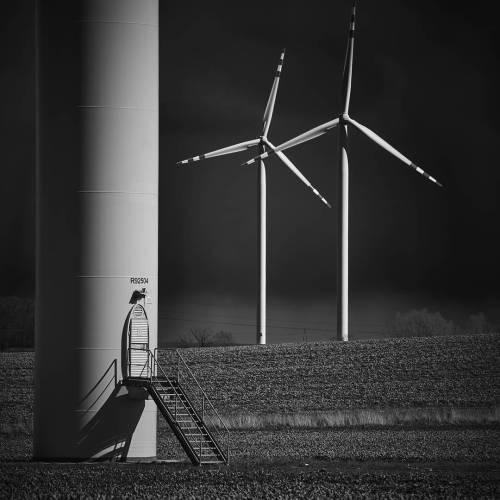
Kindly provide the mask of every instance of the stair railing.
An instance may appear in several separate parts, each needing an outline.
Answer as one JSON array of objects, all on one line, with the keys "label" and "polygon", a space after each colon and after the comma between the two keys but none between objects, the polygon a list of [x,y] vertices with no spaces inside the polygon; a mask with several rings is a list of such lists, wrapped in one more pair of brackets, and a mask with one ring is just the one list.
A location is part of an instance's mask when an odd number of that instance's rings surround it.
[{"label": "stair railing", "polygon": [[[175,399],[174,400],[175,404],[174,409],[174,418],[177,423],[177,416],[178,400],[179,400],[187,413],[190,414],[189,408],[179,395],[176,388],[173,384],[170,377],[169,378],[156,358],[156,353],[157,349],[155,349],[155,354],[149,350],[148,363],[149,367],[149,358],[151,358],[151,368],[149,371],[150,375],[149,379],[151,384],[161,384],[167,383],[173,391]],[[199,460],[202,461],[201,446],[204,439],[202,429],[197,426],[189,429],[190,431],[194,431],[199,434]],[[159,368],[161,379],[159,379],[157,371]]]},{"label": "stair railing", "polygon": [[157,360],[156,351],[164,351],[168,354],[173,354],[174,360],[170,359],[167,364],[172,372],[172,375],[182,387],[184,391],[199,413],[207,429],[217,440],[220,443],[221,451],[225,451],[227,460],[229,463],[229,452],[230,434],[227,427],[212,403],[183,357],[177,349],[160,349],[156,348],[154,358]]}]

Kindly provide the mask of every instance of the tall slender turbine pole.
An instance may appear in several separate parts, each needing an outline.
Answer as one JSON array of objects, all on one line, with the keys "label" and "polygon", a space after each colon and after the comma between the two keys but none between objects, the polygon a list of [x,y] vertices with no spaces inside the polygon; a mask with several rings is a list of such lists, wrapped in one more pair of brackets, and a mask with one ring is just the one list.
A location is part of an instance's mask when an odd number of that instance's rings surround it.
[{"label": "tall slender turbine pole", "polygon": [[348,128],[346,123],[341,121],[339,126],[338,143],[339,156],[338,181],[338,237],[337,274],[337,339],[347,341],[348,339],[348,226],[349,182],[349,172],[347,148],[347,138]]},{"label": "tall slender turbine pole", "polygon": [[[263,159],[269,156],[269,152],[274,153],[275,147],[267,137],[274,109],[285,52],[283,48],[277,68],[270,93],[263,116],[263,129],[259,138],[243,142],[178,162],[178,165],[188,164],[210,158],[243,151],[255,146],[259,146],[258,177],[258,185],[259,201],[257,206],[258,226],[258,233],[257,256],[259,271],[257,299],[256,344],[266,344],[266,220],[267,216],[266,203],[266,172]],[[283,152],[277,152],[277,157],[317,196],[331,209],[329,203],[290,160]],[[336,127],[337,119],[327,125],[327,129],[331,125]],[[256,159],[250,159],[245,165],[255,163]]]},{"label": "tall slender turbine pole", "polygon": [[[337,127],[339,128],[338,151],[338,192],[339,206],[338,219],[337,292],[337,336],[338,340],[348,341],[348,208],[349,186],[348,151],[348,125],[352,125],[356,129],[389,153],[418,173],[437,185],[442,186],[440,182],[397,150],[381,137],[349,116],[349,108],[351,89],[355,27],[355,1],[354,1],[351,15],[346,56],[343,74],[341,98],[341,113],[339,117],[311,129],[281,144],[276,147],[267,141],[264,135],[264,141],[270,150],[246,162],[246,166],[268,157],[270,153],[278,155],[294,172],[295,168],[286,157],[281,157],[283,151],[318,137]],[[328,202],[305,180],[303,181],[329,206]],[[301,174],[296,172],[299,178]]]},{"label": "tall slender turbine pole", "polygon": [[355,0],[352,9],[348,38],[347,48],[343,74],[341,102],[342,113],[339,118],[338,151],[339,149],[338,183],[339,205],[338,226],[337,285],[337,340],[348,341],[348,215],[349,181],[348,154],[348,128],[346,118],[348,116],[351,88],[354,40],[355,22]]},{"label": "tall slender turbine pole", "polygon": [[[256,344],[266,344],[266,293],[267,289],[266,278],[266,238],[267,234],[266,225],[267,214],[266,201],[266,171],[262,158],[259,162],[258,174],[259,194],[260,199],[258,205],[258,239],[259,237],[258,250],[259,272],[257,319],[257,332]],[[259,145],[259,154],[265,153],[265,147],[262,139]]]}]

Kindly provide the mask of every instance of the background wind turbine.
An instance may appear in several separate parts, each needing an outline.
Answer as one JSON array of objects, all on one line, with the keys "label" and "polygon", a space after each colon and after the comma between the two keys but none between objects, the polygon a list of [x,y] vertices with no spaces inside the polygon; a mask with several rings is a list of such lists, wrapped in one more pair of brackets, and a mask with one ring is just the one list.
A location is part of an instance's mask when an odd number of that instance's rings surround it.
[{"label": "background wind turbine", "polygon": [[[264,162],[259,160],[258,180],[259,190],[259,211],[258,215],[259,249],[258,253],[259,265],[259,286],[257,316],[257,344],[266,344],[266,294],[267,290],[266,283],[266,174]],[[256,138],[178,162],[178,166],[210,158],[243,151],[257,145],[261,154],[266,152],[266,148],[272,150],[276,149],[267,137],[273,114],[285,53],[285,49],[283,49],[263,117],[263,127],[261,136]],[[283,152],[277,150],[276,155],[282,160],[284,164],[331,209],[330,205]]]},{"label": "background wind turbine", "polygon": [[349,186],[348,151],[347,137],[349,123],[377,144],[407,165],[437,185],[442,186],[437,180],[398,151],[379,136],[365,126],[352,119],[348,114],[350,101],[352,77],[355,25],[356,3],[354,0],[352,8],[345,61],[344,65],[341,96],[341,113],[339,117],[295,137],[274,148],[269,152],[263,152],[259,156],[247,161],[244,165],[250,165],[256,161],[260,161],[273,153],[278,154],[284,150],[322,135],[335,127],[339,127],[338,144],[339,165],[338,172],[338,193],[339,199],[338,230],[337,279],[338,283],[337,298],[337,339],[348,341],[348,208]]}]

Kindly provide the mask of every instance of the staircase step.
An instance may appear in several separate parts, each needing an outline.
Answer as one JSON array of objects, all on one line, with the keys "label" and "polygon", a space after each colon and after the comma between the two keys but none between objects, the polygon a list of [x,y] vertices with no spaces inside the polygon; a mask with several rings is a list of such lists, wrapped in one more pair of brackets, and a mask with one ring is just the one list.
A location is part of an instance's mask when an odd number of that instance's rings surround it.
[{"label": "staircase step", "polygon": [[190,444],[197,450],[199,450],[200,449],[200,445],[201,443],[201,448],[203,450],[207,450],[215,453],[216,451],[216,449],[214,445],[208,445],[198,442],[200,441],[195,441],[189,440]]},{"label": "staircase step", "polygon": [[[154,378],[147,383],[148,389],[157,403],[159,409],[183,444],[193,463],[206,464],[220,464],[227,461],[216,440],[209,432],[203,418],[200,418],[203,411],[201,403],[195,395],[196,401],[191,402],[188,395],[184,390],[183,386],[193,381],[183,380],[179,381],[176,376],[168,375]],[[189,385],[186,385],[189,395]],[[175,373],[175,367],[171,370]]]}]

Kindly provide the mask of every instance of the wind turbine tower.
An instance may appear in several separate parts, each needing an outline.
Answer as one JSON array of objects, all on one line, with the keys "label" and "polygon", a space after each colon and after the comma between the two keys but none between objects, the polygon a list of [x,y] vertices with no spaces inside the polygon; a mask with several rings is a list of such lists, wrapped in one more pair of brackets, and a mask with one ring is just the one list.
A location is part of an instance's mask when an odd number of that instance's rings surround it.
[{"label": "wind turbine tower", "polygon": [[284,150],[320,136],[334,128],[339,127],[338,144],[338,196],[339,200],[338,225],[337,280],[337,339],[347,341],[349,337],[348,332],[348,232],[349,180],[348,147],[348,125],[351,125],[408,166],[434,183],[441,186],[437,180],[398,151],[375,133],[349,116],[349,109],[351,93],[355,30],[356,2],[354,1],[352,9],[348,35],[348,40],[342,80],[341,95],[341,112],[339,117],[316,127],[293,138],[276,147],[269,152],[265,152],[245,163],[246,166],[266,158],[271,154],[278,154]]},{"label": "wind turbine tower", "polygon": [[[256,344],[266,344],[266,320],[267,298],[266,256],[267,252],[267,231],[266,227],[267,215],[266,169],[263,161],[260,157],[258,168],[258,191],[259,195],[258,210],[258,234],[259,242],[258,246],[259,280],[257,296],[257,321]],[[263,127],[260,137],[211,152],[180,161],[177,165],[183,165],[209,158],[243,151],[257,145],[259,154],[267,154],[266,151],[274,151],[275,147],[267,138],[272,118],[282,69],[285,53],[283,48],[280,58],[270,94],[266,106],[263,118]],[[287,167],[331,209],[328,202],[289,159],[285,154],[276,150],[276,154]]]}]

